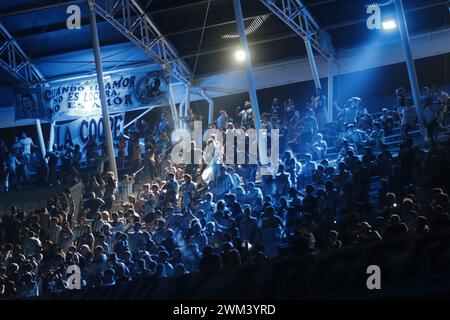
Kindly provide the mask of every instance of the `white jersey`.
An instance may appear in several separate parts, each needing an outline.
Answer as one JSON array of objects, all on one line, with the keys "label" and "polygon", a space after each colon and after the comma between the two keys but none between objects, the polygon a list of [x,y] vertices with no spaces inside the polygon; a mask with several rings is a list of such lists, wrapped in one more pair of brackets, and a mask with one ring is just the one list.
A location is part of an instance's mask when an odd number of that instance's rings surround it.
[{"label": "white jersey", "polygon": [[31,154],[31,145],[33,145],[34,144],[31,138],[29,137],[24,138],[20,139],[20,144],[22,148],[23,152],[23,154]]}]

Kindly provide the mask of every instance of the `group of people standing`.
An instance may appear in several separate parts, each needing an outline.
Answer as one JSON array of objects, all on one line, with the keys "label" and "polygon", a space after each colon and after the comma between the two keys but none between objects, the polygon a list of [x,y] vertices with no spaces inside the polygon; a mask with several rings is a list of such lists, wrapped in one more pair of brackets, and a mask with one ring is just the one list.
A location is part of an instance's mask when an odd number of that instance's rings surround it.
[{"label": "group of people standing", "polygon": [[[324,129],[326,99],[318,91],[302,114],[290,98],[282,107],[274,98],[270,111],[262,117],[264,129],[281,128],[286,132],[286,142],[281,144],[277,173],[259,176],[257,164],[224,163],[225,146],[217,143],[212,137],[201,146],[191,143],[191,150],[201,152],[201,163],[173,164],[167,151],[173,146],[169,138],[171,128],[166,117],[162,116],[158,126],[153,128],[140,122],[131,128],[130,139],[119,140],[119,160],[127,148],[128,160],[132,165],[127,176],[132,180],[137,169],[143,167],[142,186],[136,194],[131,188],[124,202],[117,202],[119,179],[104,167],[81,180],[84,186],[84,199],[80,212],[73,212],[69,192],[52,200],[42,209],[24,213],[13,207],[0,224],[1,247],[0,254],[0,295],[7,297],[29,297],[64,290],[67,286],[67,267],[75,265],[81,269],[82,287],[109,286],[146,278],[156,279],[196,272],[215,273],[247,263],[260,263],[277,256],[306,255],[353,245],[362,245],[383,239],[388,241],[403,236],[431,231],[450,225],[449,177],[447,170],[450,159],[447,148],[432,148],[428,153],[415,147],[407,128],[403,129],[404,137],[398,156],[391,153],[383,139],[395,114],[399,114],[399,124],[394,120],[390,129],[409,124],[408,102],[402,100],[402,90],[397,90],[397,108],[381,115],[375,122],[357,97],[352,97],[344,108],[340,108],[336,125],[345,129],[333,133],[339,142],[337,157],[328,157],[325,135],[330,136]],[[233,121],[224,110],[212,126],[223,131],[254,127],[250,103],[246,102]],[[86,152],[94,170],[98,165],[95,141],[91,141],[84,151],[75,146],[63,152],[70,153],[70,171],[76,176],[81,152]],[[217,157],[205,157],[208,144]],[[36,147],[27,139],[20,150]],[[52,155],[48,162],[56,160]]]},{"label": "group of people standing", "polygon": [[0,192],[6,192],[17,187],[18,186],[25,185],[32,170],[32,165],[36,162],[32,157],[32,148],[39,148],[33,141],[25,132],[21,134],[20,139],[17,136],[13,138],[9,146],[3,139],[0,139],[0,182],[1,180],[0,188]]}]

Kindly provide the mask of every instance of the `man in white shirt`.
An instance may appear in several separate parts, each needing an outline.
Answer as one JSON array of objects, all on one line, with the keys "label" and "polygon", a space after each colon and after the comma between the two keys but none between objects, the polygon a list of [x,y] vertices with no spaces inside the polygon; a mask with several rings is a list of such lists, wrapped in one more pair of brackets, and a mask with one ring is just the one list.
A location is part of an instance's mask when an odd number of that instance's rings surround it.
[{"label": "man in white shirt", "polygon": [[261,189],[255,186],[255,183],[251,182],[250,181],[247,185],[247,201],[250,205],[250,206],[254,208],[256,206],[256,202],[258,198],[263,198],[263,194],[261,190]]},{"label": "man in white shirt", "polygon": [[75,241],[77,241],[83,236],[85,227],[87,223],[85,217],[80,217],[78,224],[73,228],[73,236]]},{"label": "man in white shirt", "polygon": [[313,150],[316,154],[317,159],[320,159],[325,158],[325,157],[327,153],[327,147],[328,149],[327,142],[323,139],[323,135],[321,133],[317,133],[315,136],[314,142],[312,146],[313,146]]},{"label": "man in white shirt", "polygon": [[162,276],[164,277],[168,277],[173,276],[173,266],[168,262],[169,254],[166,250],[162,250],[158,252],[158,260],[160,264],[161,264],[163,269]]},{"label": "man in white shirt", "polygon": [[102,231],[103,225],[107,222],[102,219],[102,213],[99,211],[97,211],[94,216],[94,219],[91,224],[92,224],[92,231],[94,235],[98,235]]},{"label": "man in white shirt", "polygon": [[313,160],[312,162],[312,155],[310,154],[305,154],[305,162],[302,168],[302,175],[306,178],[311,179],[314,172],[315,172],[316,168],[316,164]]},{"label": "man in white shirt", "polygon": [[228,117],[227,113],[223,110],[221,110],[218,119],[216,121],[216,125],[219,130],[223,128],[228,122]]},{"label": "man in white shirt", "polygon": [[14,154],[12,153],[13,152],[9,153],[7,158],[5,162],[5,170],[4,191],[8,192],[10,189],[16,187],[16,184],[18,181],[16,173],[17,173],[17,167],[21,164]]},{"label": "man in white shirt", "polygon": [[148,214],[154,214],[155,212],[155,207],[157,198],[154,194],[150,189],[150,185],[148,184],[144,184],[143,187],[143,192],[139,194],[139,200],[144,208],[144,213],[147,217]]},{"label": "man in white shirt", "polygon": [[317,121],[313,114],[313,111],[307,109],[306,114],[302,119],[303,129],[301,140],[302,139],[301,143],[311,143],[312,141],[313,136],[315,135],[318,130],[318,126]]},{"label": "man in white shirt", "polygon": [[350,142],[356,147],[357,151],[359,151],[364,148],[366,143],[368,139],[367,134],[363,131],[356,128],[353,124],[349,124],[348,126],[347,124],[347,132],[346,139]]},{"label": "man in white shirt", "polygon": [[236,173],[234,169],[230,167],[227,168],[227,172],[230,176],[232,181],[233,186],[232,187],[232,191],[233,191],[238,187],[239,187],[241,183],[240,176]]},{"label": "man in white shirt", "polygon": [[233,184],[231,176],[226,172],[226,167],[222,165],[219,170],[219,172],[220,172],[215,181],[216,189],[216,194],[217,200],[223,199],[226,193],[230,192],[232,190]]},{"label": "man in white shirt", "polygon": [[251,118],[252,111],[250,102],[246,101],[244,104],[244,106],[243,110],[240,111],[239,116],[241,124],[241,127],[245,127],[245,128],[249,126],[249,121]]},{"label": "man in white shirt", "polygon": [[424,120],[427,131],[428,139],[430,140],[431,146],[435,146],[436,137],[436,133],[438,126],[437,117],[436,113],[433,109],[433,105],[427,105],[429,106],[425,106],[423,113]]},{"label": "man in white shirt", "polygon": [[435,104],[438,111],[437,112],[437,118],[436,120],[439,126],[443,127],[442,126],[445,121],[445,115],[447,112],[450,101],[449,94],[442,90],[441,86],[436,86],[434,96]]},{"label": "man in white shirt", "polygon": [[114,234],[118,232],[122,232],[125,228],[125,225],[122,220],[121,222],[119,219],[119,215],[117,212],[113,212],[112,215],[112,221],[111,223],[112,231]]},{"label": "man in white shirt", "polygon": [[60,236],[61,228],[62,230],[61,226],[59,226],[57,218],[52,218],[51,220],[51,224],[49,230],[49,240],[52,241],[53,244],[58,244]]},{"label": "man in white shirt", "polygon": [[136,255],[140,252],[139,251],[141,248],[143,233],[141,229],[141,223],[137,222],[134,226],[134,232],[130,234],[128,238],[129,248],[132,253],[132,254]]},{"label": "man in white shirt", "polygon": [[199,210],[203,210],[205,212],[205,216],[207,221],[211,221],[213,216],[216,209],[216,204],[211,200],[213,200],[213,196],[212,193],[209,192],[205,194],[205,200],[201,201],[199,205]]},{"label": "man in white shirt", "polygon": [[280,163],[278,172],[275,177],[275,194],[277,201],[278,201],[280,197],[285,196],[292,185],[292,184],[289,172],[285,172],[285,168],[283,164],[281,164]]},{"label": "man in white shirt", "polygon": [[24,157],[25,161],[25,173],[29,174],[29,163],[31,155],[31,147],[38,148],[38,146],[34,144],[32,139],[29,136],[28,138],[25,132],[23,132],[21,136],[21,138],[19,142],[21,147],[22,153]]},{"label": "man in white shirt", "polygon": [[177,180],[175,180],[175,176],[171,171],[168,175],[168,179],[162,188],[166,195],[166,202],[167,202],[171,203],[175,208],[176,206],[177,198],[179,190],[179,184]]},{"label": "man in white shirt", "polygon": [[196,191],[196,185],[193,181],[192,183],[192,178],[189,174],[185,174],[184,177],[184,182],[181,186],[180,189],[182,193],[182,204],[183,208],[190,209],[191,205],[194,195]]},{"label": "man in white shirt", "polygon": [[266,130],[268,131],[268,135],[270,135],[270,131],[273,129],[273,125],[271,121],[269,121],[268,116],[268,115],[264,113],[261,115],[261,119],[262,123],[261,124],[261,128]]},{"label": "man in white shirt", "polygon": [[327,101],[326,97],[322,94],[321,88],[317,88],[315,96],[314,94],[313,101],[314,109],[317,121],[319,127],[322,127],[326,122],[326,111]]},{"label": "man in white shirt", "polygon": [[24,253],[26,257],[33,256],[39,253],[41,249],[42,245],[40,240],[36,237],[33,231],[29,231],[28,233],[28,237],[25,241],[23,247]]},{"label": "man in white shirt", "polygon": [[69,247],[73,245],[73,239],[74,235],[67,222],[62,223],[62,229],[60,232],[59,240],[58,245],[60,248],[66,252],[69,248]]},{"label": "man in white shirt", "polygon": [[414,128],[415,124],[415,120],[416,114],[414,109],[412,105],[412,100],[413,99],[407,98],[405,106],[401,107],[401,133],[403,138],[407,138],[409,135],[409,131],[410,131]]}]

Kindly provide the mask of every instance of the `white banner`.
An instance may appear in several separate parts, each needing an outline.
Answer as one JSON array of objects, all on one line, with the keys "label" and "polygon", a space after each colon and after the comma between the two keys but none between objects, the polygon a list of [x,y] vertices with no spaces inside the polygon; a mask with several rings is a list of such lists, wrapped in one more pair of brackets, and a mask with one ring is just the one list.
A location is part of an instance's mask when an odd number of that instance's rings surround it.
[{"label": "white banner", "polygon": [[[83,149],[91,137],[95,137],[97,143],[99,144],[104,133],[103,117],[99,116],[94,116],[96,117],[82,118],[67,124],[55,126],[55,143],[59,145],[64,145],[68,143],[78,144]],[[110,122],[113,139],[118,139],[123,134],[124,128],[125,113],[117,113],[119,114],[110,115]]]},{"label": "white banner", "polygon": [[[123,76],[114,76],[104,81],[105,85],[106,102],[110,113],[125,112],[145,107],[165,105],[168,104],[168,88],[165,80],[160,72],[152,72],[144,74]],[[44,88],[42,94],[43,105],[54,120],[70,117],[85,117],[101,115],[101,107],[97,79],[92,79],[54,86],[48,89]]]}]

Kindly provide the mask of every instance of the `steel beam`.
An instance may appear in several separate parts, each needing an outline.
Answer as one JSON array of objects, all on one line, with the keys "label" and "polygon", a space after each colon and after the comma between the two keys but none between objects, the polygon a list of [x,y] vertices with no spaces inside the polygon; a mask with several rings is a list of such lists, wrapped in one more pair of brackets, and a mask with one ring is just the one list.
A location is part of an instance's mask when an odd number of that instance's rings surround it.
[{"label": "steel beam", "polygon": [[17,80],[27,86],[44,82],[45,80],[43,76],[37,68],[31,63],[29,58],[22,49],[17,42],[3,25],[0,22],[0,66],[4,69]]},{"label": "steel beam", "polygon": [[93,6],[97,14],[107,21],[119,31],[127,38],[151,57],[153,61],[163,66],[166,71],[170,76],[183,83],[189,84],[189,78],[191,75],[191,71],[186,63],[178,55],[177,51],[158,29],[150,17],[140,6],[135,0],[97,0]]},{"label": "steel beam", "polygon": [[305,42],[306,49],[309,62],[314,81],[316,89],[320,89],[322,88],[316,62],[311,44],[311,40],[307,39],[303,42]]},{"label": "steel beam", "polygon": [[327,48],[324,45],[325,40],[329,39],[329,36],[326,32],[319,30],[319,26],[312,16],[300,0],[260,0],[264,5],[285,23],[305,41],[309,39],[311,46],[327,59],[334,55],[334,50],[330,42]]}]

